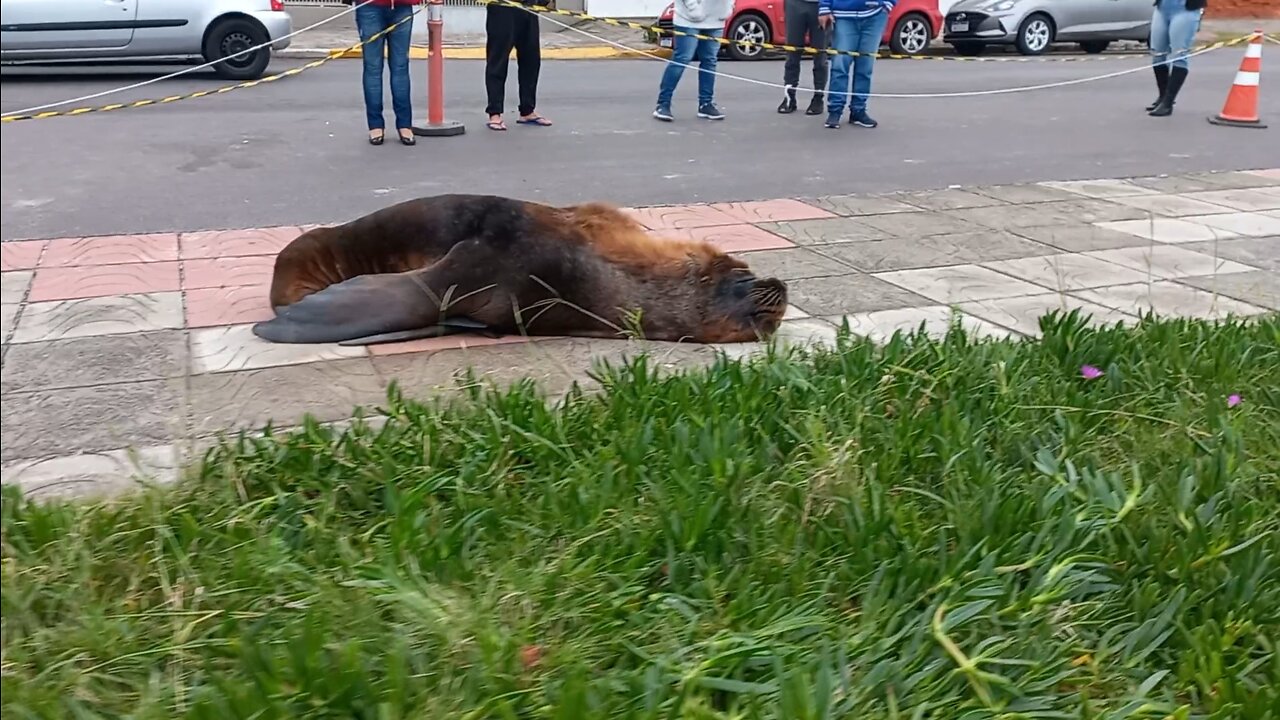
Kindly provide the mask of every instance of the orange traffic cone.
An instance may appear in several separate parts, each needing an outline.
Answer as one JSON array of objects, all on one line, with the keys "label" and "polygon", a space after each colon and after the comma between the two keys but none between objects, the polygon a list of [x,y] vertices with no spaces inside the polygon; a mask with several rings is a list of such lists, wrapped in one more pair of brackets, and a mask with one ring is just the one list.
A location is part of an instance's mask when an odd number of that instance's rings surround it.
[{"label": "orange traffic cone", "polygon": [[1264,128],[1268,127],[1260,121],[1258,110],[1258,91],[1260,76],[1263,32],[1259,29],[1255,31],[1241,63],[1221,112],[1215,116],[1210,116],[1208,120],[1211,124],[1238,127]]}]

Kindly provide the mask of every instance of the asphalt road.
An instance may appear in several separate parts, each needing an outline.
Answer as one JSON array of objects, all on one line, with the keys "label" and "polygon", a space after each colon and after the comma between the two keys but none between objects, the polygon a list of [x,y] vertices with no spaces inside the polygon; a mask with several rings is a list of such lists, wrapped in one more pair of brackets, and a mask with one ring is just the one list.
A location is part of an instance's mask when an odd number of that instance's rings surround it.
[{"label": "asphalt road", "polygon": [[[662,64],[645,60],[544,61],[539,109],[558,124],[549,129],[514,125],[515,65],[509,83],[508,133],[494,133],[484,128],[482,63],[450,60],[447,69],[447,115],[468,125],[462,137],[426,139],[407,149],[393,140],[374,148],[365,141],[358,61],[337,61],[281,82],[163,106],[4,125],[0,141],[2,238],[10,239],[335,222],[415,196],[448,192],[494,193],[558,203],[597,199],[628,205],[740,200],[982,184],[1280,166],[1280,96],[1263,81],[1260,113],[1274,125],[1264,131],[1214,127],[1204,119],[1222,106],[1243,52],[1239,46],[1194,58],[1192,74],[1172,118],[1146,117],[1154,83],[1141,57],[1084,62],[881,61],[876,68],[876,91],[888,93],[940,93],[997,89],[1072,80],[1135,67],[1144,69],[1121,77],[1051,89],[963,98],[875,98],[870,108],[880,128],[824,130],[820,118],[776,115],[779,91],[721,77],[716,94],[729,119],[715,124],[694,118],[696,75],[688,71],[676,96],[677,123],[664,125],[650,117]],[[4,112],[135,82],[173,69],[5,68],[0,80]],[[176,94],[220,85],[211,75],[176,79],[94,102],[100,103]],[[720,70],[777,83],[780,61],[720,64]],[[425,62],[413,62],[415,108],[425,117]],[[298,62],[277,61],[273,71]]]}]

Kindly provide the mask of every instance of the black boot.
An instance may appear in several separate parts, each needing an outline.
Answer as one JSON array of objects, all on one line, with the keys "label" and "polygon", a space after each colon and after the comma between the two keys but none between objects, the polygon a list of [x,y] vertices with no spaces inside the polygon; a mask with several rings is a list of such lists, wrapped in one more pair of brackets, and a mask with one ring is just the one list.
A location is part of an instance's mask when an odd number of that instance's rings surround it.
[{"label": "black boot", "polygon": [[810,103],[806,111],[806,115],[820,115],[824,110],[824,93],[821,91],[817,91],[812,98]]},{"label": "black boot", "polygon": [[1158,91],[1158,98],[1144,109],[1148,112],[1154,110],[1160,103],[1166,92],[1170,75],[1169,65],[1164,63],[1153,66],[1153,70],[1156,80]]},{"label": "black boot", "polygon": [[796,91],[794,87],[788,87],[785,92],[784,99],[777,109],[777,113],[787,114],[795,112],[797,108]]},{"label": "black boot", "polygon": [[1170,115],[1177,96],[1188,74],[1188,68],[1174,66],[1171,71],[1166,91],[1155,108],[1149,112],[1149,115],[1158,117]]}]

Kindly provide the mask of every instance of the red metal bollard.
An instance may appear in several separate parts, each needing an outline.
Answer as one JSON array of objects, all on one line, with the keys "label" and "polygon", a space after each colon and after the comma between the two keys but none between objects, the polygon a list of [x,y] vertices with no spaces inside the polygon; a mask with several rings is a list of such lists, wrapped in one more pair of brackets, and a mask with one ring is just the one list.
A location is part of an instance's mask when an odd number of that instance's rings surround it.
[{"label": "red metal bollard", "polygon": [[465,134],[465,127],[461,122],[444,120],[444,59],[442,49],[443,23],[443,0],[428,0],[427,6],[428,18],[427,22],[429,38],[428,79],[428,116],[426,124],[411,128],[414,134],[420,136],[452,136]]}]

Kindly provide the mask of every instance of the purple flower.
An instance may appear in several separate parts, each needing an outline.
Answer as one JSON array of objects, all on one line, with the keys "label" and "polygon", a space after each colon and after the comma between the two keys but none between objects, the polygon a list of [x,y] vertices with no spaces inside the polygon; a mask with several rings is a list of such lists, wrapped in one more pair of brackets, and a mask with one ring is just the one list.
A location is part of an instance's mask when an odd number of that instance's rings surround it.
[{"label": "purple flower", "polygon": [[1239,404],[1243,400],[1239,394],[1231,394],[1227,399],[1227,406],[1230,408],[1234,407]]},{"label": "purple flower", "polygon": [[1081,375],[1084,379],[1091,380],[1095,379],[1103,375],[1102,371],[1096,367],[1087,364],[1081,366],[1080,371]]}]

